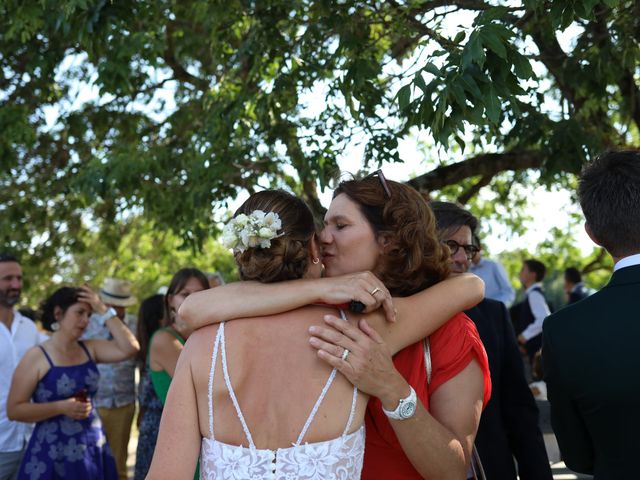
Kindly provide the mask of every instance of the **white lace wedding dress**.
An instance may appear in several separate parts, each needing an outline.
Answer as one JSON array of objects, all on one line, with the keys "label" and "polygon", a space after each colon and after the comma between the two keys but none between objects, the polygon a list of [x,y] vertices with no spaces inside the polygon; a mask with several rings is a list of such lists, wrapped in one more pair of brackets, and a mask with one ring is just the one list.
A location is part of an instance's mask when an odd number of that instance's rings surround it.
[{"label": "white lace wedding dress", "polygon": [[[354,415],[358,389],[354,388],[349,418],[342,435],[335,439],[314,443],[302,443],[305,435],[336,374],[335,368],[331,373],[300,434],[291,447],[272,450],[256,448],[232,387],[227,367],[224,330],[224,322],[219,327],[214,346],[208,388],[208,413],[210,437],[202,438],[200,473],[201,479],[212,480],[337,480],[360,479],[364,452],[364,426],[348,435]],[[212,395],[215,367],[218,351],[221,350],[222,365],[225,382],[248,442],[249,448],[223,443],[215,439],[213,419],[213,399]]]}]

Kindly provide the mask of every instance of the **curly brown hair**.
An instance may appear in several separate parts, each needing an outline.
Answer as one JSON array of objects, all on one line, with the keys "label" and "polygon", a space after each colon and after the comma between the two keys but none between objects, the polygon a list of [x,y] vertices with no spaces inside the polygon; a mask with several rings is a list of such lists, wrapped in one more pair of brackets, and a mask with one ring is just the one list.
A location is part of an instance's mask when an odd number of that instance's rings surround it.
[{"label": "curly brown hair", "polygon": [[434,215],[426,202],[416,190],[408,186],[397,182],[385,180],[390,197],[383,186],[383,177],[369,176],[362,179],[347,180],[340,183],[334,192],[333,198],[343,193],[354,201],[371,226],[376,236],[386,239],[383,253],[374,270],[393,296],[408,296],[418,292],[446,278],[449,273],[449,252],[438,239]]},{"label": "curly brown hair", "polygon": [[313,215],[304,201],[287,192],[280,190],[264,190],[251,195],[235,213],[234,217],[240,214],[248,215],[257,210],[277,213],[280,218],[284,234],[272,240],[269,248],[249,248],[242,252],[236,252],[235,257],[242,280],[254,280],[264,283],[268,283],[302,278],[308,267],[310,242],[316,232]]}]

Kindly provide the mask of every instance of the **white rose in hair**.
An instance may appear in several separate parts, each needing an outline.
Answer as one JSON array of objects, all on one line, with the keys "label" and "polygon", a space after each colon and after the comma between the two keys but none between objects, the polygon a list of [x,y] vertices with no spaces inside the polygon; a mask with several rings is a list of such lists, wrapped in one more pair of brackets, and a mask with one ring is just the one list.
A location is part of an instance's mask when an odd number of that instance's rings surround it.
[{"label": "white rose in hair", "polygon": [[232,218],[232,222],[240,227],[242,227],[246,225],[249,221],[249,217],[247,215],[243,214],[238,214],[233,220]]}]

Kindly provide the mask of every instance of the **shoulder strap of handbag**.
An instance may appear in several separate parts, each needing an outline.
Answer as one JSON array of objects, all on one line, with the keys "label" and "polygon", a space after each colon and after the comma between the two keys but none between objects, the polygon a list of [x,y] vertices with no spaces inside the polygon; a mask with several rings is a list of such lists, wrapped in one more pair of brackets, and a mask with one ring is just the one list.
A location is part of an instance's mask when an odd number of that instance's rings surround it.
[{"label": "shoulder strap of handbag", "polygon": [[[479,454],[474,443],[472,453],[471,470],[473,474],[473,478],[476,480],[486,480],[485,474]],[[432,373],[432,365],[430,351],[430,344],[429,337],[426,337],[423,341],[423,347],[425,363],[425,367],[427,376],[427,385],[431,385]]]}]

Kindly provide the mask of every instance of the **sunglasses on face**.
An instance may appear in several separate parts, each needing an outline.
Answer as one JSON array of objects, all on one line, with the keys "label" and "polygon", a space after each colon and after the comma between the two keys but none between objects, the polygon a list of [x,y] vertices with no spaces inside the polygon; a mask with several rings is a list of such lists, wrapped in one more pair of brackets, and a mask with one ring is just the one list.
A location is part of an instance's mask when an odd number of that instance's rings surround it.
[{"label": "sunglasses on face", "polygon": [[468,260],[470,260],[478,253],[480,249],[476,246],[471,244],[467,245],[462,245],[454,240],[447,240],[443,242],[450,249],[451,255],[455,255],[461,247],[463,249]]}]

